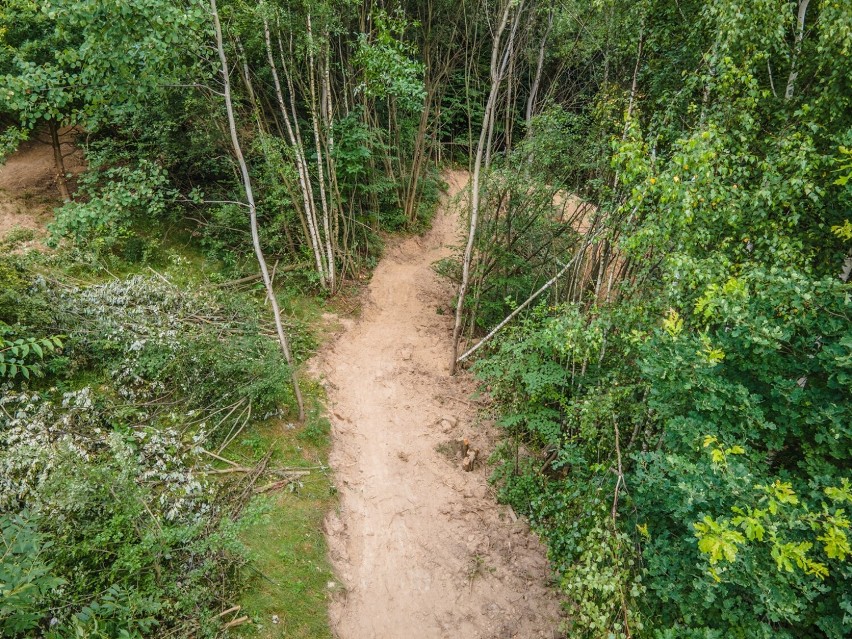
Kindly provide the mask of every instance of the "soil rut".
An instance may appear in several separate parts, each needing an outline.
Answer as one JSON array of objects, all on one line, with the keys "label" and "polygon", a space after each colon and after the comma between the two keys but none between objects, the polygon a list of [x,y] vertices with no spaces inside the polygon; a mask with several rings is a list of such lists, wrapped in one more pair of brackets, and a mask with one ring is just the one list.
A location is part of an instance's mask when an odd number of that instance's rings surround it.
[{"label": "soil rut", "polygon": [[[476,424],[476,412],[467,399],[474,388],[468,376],[447,377],[453,316],[437,312],[451,301],[453,292],[432,270],[432,263],[451,254],[448,246],[458,241],[458,214],[444,204],[427,235],[405,239],[390,247],[371,280],[360,320],[341,320],[345,328],[312,365],[325,378],[333,433],[331,461],[340,495],[340,510],[330,515],[326,523],[332,561],[343,586],[331,605],[332,625],[339,639],[459,639],[521,637],[553,637],[560,607],[547,585],[548,569],[543,549],[525,525],[506,508],[496,504],[488,488],[486,467],[464,473],[458,459],[446,454],[453,442],[464,436],[486,456],[493,436],[486,425]],[[468,176],[461,171],[444,175],[450,184],[450,197],[463,188]]]}]

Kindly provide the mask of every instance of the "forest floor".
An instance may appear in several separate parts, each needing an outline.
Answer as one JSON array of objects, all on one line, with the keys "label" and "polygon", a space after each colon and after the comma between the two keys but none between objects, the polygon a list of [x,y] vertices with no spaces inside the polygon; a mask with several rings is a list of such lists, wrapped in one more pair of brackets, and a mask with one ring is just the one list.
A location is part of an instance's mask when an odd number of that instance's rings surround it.
[{"label": "forest floor", "polygon": [[[453,294],[450,284],[435,273],[433,263],[452,254],[451,246],[459,241],[459,216],[452,198],[464,188],[468,174],[455,170],[444,175],[451,187],[427,234],[392,240],[364,295],[363,310],[359,319],[327,317],[343,326],[311,363],[313,372],[324,379],[332,428],[331,463],[340,497],[339,508],[327,517],[326,526],[332,562],[342,584],[335,592],[330,611],[333,629],[339,639],[526,638],[555,636],[561,609],[549,583],[550,577],[544,548],[508,507],[497,505],[487,481],[490,471],[485,463],[498,437],[493,425],[480,419],[480,412],[471,397],[476,385],[467,373],[449,378],[448,369],[453,317],[447,305]],[[459,450],[465,437],[480,456],[472,472],[463,471]]]}]

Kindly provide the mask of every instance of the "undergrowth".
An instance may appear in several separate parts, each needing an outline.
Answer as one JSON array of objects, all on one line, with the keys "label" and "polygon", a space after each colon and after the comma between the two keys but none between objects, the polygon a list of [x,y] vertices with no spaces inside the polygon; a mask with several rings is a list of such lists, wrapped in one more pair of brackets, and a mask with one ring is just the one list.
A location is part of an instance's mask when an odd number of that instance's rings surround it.
[{"label": "undergrowth", "polygon": [[[330,580],[320,522],[334,496],[326,469],[327,427],[318,416],[319,389],[307,385],[311,415],[304,425],[293,424],[294,406],[287,367],[277,347],[267,309],[251,282],[241,291],[209,282],[198,267],[198,256],[173,252],[172,264],[155,270],[122,263],[122,276],[108,277],[79,267],[74,282],[56,270],[57,254],[7,257],[0,260],[0,329],[24,365],[6,369],[0,392],[0,579],[5,585],[0,610],[0,637],[216,637],[232,629],[259,636],[328,636],[324,600]],[[297,363],[311,354],[317,338],[309,327],[320,309],[309,297],[285,294],[282,304]],[[45,339],[57,347],[40,348]]]}]

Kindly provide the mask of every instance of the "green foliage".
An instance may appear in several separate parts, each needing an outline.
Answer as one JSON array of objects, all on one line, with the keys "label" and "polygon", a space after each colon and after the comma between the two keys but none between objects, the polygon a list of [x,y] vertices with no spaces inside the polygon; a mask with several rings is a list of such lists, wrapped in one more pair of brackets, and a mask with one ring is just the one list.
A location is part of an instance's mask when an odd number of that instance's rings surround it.
[{"label": "green foliage", "polygon": [[571,603],[573,612],[569,627],[572,636],[585,637],[607,636],[622,639],[640,634],[644,628],[641,617],[636,611],[636,601],[641,597],[645,590],[633,551],[633,542],[629,536],[621,532],[613,532],[612,526],[599,521],[590,528],[577,558],[564,573],[561,582],[561,588]]},{"label": "green foliage", "polygon": [[[3,555],[0,584],[8,594],[0,605],[2,636],[89,637],[144,637],[162,633],[202,637],[215,637],[223,620],[215,617],[225,600],[232,601],[244,583],[247,554],[241,541],[242,525],[234,522],[243,506],[232,499],[243,491],[238,480],[219,482],[209,472],[211,459],[201,448],[214,448],[260,419],[276,415],[290,405],[289,372],[273,339],[264,336],[263,308],[240,294],[176,287],[160,277],[134,277],[81,287],[58,286],[3,261],[1,273],[14,295],[29,303],[0,306],[3,319],[15,322],[10,330],[39,335],[62,329],[62,354],[43,366],[44,380],[16,378],[4,384],[0,398],[0,508],[4,544],[15,549]],[[41,340],[25,339],[9,348],[19,358],[31,358],[40,349],[47,355]],[[313,341],[300,336],[292,342],[297,358],[304,358]],[[14,514],[23,509],[29,514],[24,522]],[[29,390],[36,383],[42,391]]]},{"label": "green foliage", "polygon": [[51,591],[63,585],[66,581],[53,575],[49,564],[45,563],[44,555],[53,543],[45,540],[31,520],[27,511],[16,515],[0,514],[0,584],[3,596],[0,602],[0,634],[5,637],[11,637],[34,631],[41,618],[41,611]]},{"label": "green foliage", "polygon": [[136,167],[121,166],[105,167],[101,165],[100,170],[91,169],[85,173],[82,179],[78,196],[82,200],[67,203],[57,211],[56,220],[49,226],[56,244],[61,237],[72,237],[78,247],[93,251],[95,255],[112,250],[118,245],[130,239],[132,222],[138,222],[145,218],[156,219],[162,216],[166,210],[169,197],[167,176],[161,167],[147,160],[140,160]]},{"label": "green foliage", "polygon": [[16,339],[10,337],[11,327],[0,321],[0,378],[5,377],[13,379],[19,374],[24,378],[29,379],[31,375],[39,375],[41,371],[38,361],[43,359],[45,353],[53,353],[55,349],[63,347],[59,337],[55,336],[51,338],[20,337]]},{"label": "green foliage", "polygon": [[191,68],[201,71],[191,52],[197,51],[205,22],[204,5],[198,2],[176,3],[165,0],[114,3],[109,8],[94,0],[55,0],[44,3],[15,0],[0,9],[0,30],[3,46],[0,50],[0,90],[5,96],[3,111],[12,114],[24,128],[32,129],[45,121],[86,124],[87,128],[94,129],[127,116],[145,106],[153,106],[164,93],[164,86],[177,80]]},{"label": "green foliage", "polygon": [[[838,3],[810,3],[801,55],[794,52],[796,4],[712,2],[708,3],[644,3],[643,58],[628,57],[631,33],[609,50],[622,88],[631,86],[634,67],[639,89],[625,123],[625,93],[604,84],[580,101],[587,112],[572,122],[552,110],[534,124],[535,136],[563,136],[574,127],[596,141],[604,134],[612,167],[586,170],[573,152],[564,160],[546,144],[537,145],[528,183],[577,179],[604,218],[602,225],[626,277],[607,298],[550,292],[551,299],[507,330],[476,369],[496,400],[510,440],[499,457],[501,496],[527,515],[548,544],[553,561],[573,599],[591,598],[578,607],[595,626],[589,637],[624,631],[611,611],[623,610],[610,593],[631,591],[634,577],[642,581],[636,597],[625,597],[622,619],[639,619],[633,637],[843,637],[852,632],[847,491],[852,437],[849,396],[852,389],[847,217],[852,194],[845,179],[850,126],[847,60],[836,57],[849,48],[852,14]],[[616,504],[617,535],[595,533],[588,504],[596,499],[599,513]],[[618,534],[636,569],[613,571],[610,558]],[[492,271],[475,284],[484,288],[499,281]],[[497,252],[491,239],[480,248],[485,260]],[[491,215],[502,216],[511,206],[489,204]],[[785,100],[783,83],[790,80],[792,96]],[[521,248],[501,260],[525,256]],[[601,27],[592,16],[589,33]]]},{"label": "green foliage", "polygon": [[[177,431],[168,429],[136,428],[132,433],[109,429],[108,420],[115,422],[117,416],[107,417],[89,389],[63,394],[61,405],[28,393],[6,393],[2,406],[16,416],[0,421],[0,458],[4,479],[0,491],[0,504],[5,511],[23,507],[33,513],[38,532],[53,542],[40,548],[57,579],[41,597],[30,619],[50,628],[45,636],[56,638],[80,635],[100,637],[149,635],[155,627],[186,629],[195,626],[196,610],[210,610],[219,599],[210,585],[213,580],[234,581],[230,574],[244,561],[215,500],[215,492],[202,473],[193,470],[190,448]],[[35,561],[40,555],[32,547],[23,561]],[[206,634],[213,629],[202,623],[198,630]],[[6,636],[22,636],[20,629]]]},{"label": "green foliage", "polygon": [[0,133],[0,167],[4,163],[7,157],[17,148],[21,141],[27,140],[27,130],[16,127],[9,127]]},{"label": "green foliage", "polygon": [[400,8],[395,14],[388,14],[384,9],[373,13],[376,32],[372,39],[361,33],[355,61],[363,72],[363,84],[359,89],[371,97],[383,99],[395,99],[405,111],[414,111],[422,107],[425,96],[425,90],[423,84],[424,66],[411,58],[415,53],[414,47],[403,40],[406,31],[420,25],[408,21]]},{"label": "green foliage", "polygon": [[[770,553],[780,571],[793,572],[794,565],[807,574],[824,580],[829,574],[828,566],[811,558],[809,551],[816,545],[811,541],[788,541],[789,536],[803,530],[810,530],[820,544],[822,553],[828,560],[844,561],[851,552],[847,537],[850,524],[843,509],[832,510],[824,501],[821,505],[821,512],[811,512],[805,504],[801,504],[790,484],[777,480],[770,486],[759,485],[754,487],[759,496],[756,501],[758,507],[731,507],[736,517],[715,520],[706,515],[703,522],[694,524],[699,550],[708,555],[709,565],[714,566],[722,560],[729,564],[735,562],[739,546],[749,542],[766,542],[771,544]],[[848,479],[842,478],[841,488],[827,487],[823,491],[831,501],[841,504],[852,500]],[[720,582],[719,571],[711,567],[710,574]],[[742,533],[732,528],[739,527]]]}]

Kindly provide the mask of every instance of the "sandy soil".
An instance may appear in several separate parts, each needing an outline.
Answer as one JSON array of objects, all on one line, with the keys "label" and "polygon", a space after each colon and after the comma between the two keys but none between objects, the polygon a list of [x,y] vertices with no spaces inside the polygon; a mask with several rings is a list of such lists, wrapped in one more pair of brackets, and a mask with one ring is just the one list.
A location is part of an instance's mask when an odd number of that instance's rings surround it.
[{"label": "sandy soil", "polygon": [[[422,237],[409,237],[390,246],[371,280],[359,320],[339,319],[344,329],[311,365],[324,378],[333,430],[332,463],[340,496],[340,507],[326,522],[332,560],[342,584],[331,606],[332,625],[339,639],[471,639],[556,637],[560,606],[548,585],[549,572],[543,548],[525,524],[495,502],[487,481],[490,469],[480,462],[473,472],[462,471],[460,458],[451,453],[454,443],[464,436],[486,459],[495,438],[492,427],[477,422],[477,411],[469,399],[474,384],[467,374],[451,379],[447,374],[453,319],[447,308],[454,291],[431,270],[432,263],[451,254],[448,245],[459,243],[458,214],[445,204],[436,217],[432,230]],[[468,176],[460,171],[447,174],[451,197],[463,187]]]},{"label": "sandy soil", "polygon": [[[50,144],[37,140],[32,140],[21,144],[20,148],[0,168],[0,240],[16,229],[31,229],[37,238],[46,234],[45,227],[53,218],[52,209],[62,203],[56,184],[53,151]],[[82,153],[70,146],[75,134],[70,128],[60,132],[65,156],[66,170],[74,176],[80,173],[84,168]],[[69,186],[73,189],[73,177]]]}]

